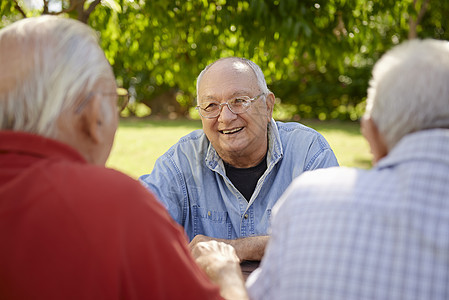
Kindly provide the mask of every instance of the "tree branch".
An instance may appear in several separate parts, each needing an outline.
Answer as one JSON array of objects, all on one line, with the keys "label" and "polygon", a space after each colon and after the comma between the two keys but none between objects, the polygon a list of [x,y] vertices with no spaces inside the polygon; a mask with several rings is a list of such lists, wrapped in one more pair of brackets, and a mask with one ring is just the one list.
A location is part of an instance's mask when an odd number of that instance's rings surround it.
[{"label": "tree branch", "polygon": [[424,15],[427,10],[427,6],[428,6],[430,0],[424,0],[422,5],[421,6],[420,11],[417,17],[417,24],[419,24],[422,19]]},{"label": "tree branch", "polygon": [[68,13],[72,11],[76,8],[77,4],[80,4],[76,1],[70,1],[70,5],[69,8],[65,9],[61,10],[63,11],[57,12],[50,12],[47,10],[46,14],[53,15],[57,15],[65,13]]},{"label": "tree branch", "polygon": [[44,0],[43,3],[43,10],[42,14],[44,15],[49,13],[48,6],[49,2],[48,0]]},{"label": "tree branch", "polygon": [[85,13],[86,13],[88,17],[99,3],[100,5],[101,0],[96,0],[92,2],[89,6]]},{"label": "tree branch", "polygon": [[[415,20],[411,17],[410,16],[409,22],[409,26],[410,28],[408,38],[411,39],[417,38],[417,27],[422,19],[427,9],[430,0],[423,0],[423,2],[421,6],[417,16]],[[417,0],[414,0],[413,5],[413,7],[416,11],[416,6]]]},{"label": "tree branch", "polygon": [[24,18],[27,18],[27,15],[26,14],[20,6],[18,2],[16,1],[18,0],[14,0],[15,4],[16,4],[15,7],[21,14]]}]

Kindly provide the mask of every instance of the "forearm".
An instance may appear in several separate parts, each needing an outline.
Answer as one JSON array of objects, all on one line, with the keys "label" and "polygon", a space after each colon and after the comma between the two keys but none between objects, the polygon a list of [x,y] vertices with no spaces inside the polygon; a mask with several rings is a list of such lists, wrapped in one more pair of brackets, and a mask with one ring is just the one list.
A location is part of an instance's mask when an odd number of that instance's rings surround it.
[{"label": "forearm", "polygon": [[190,247],[193,248],[197,243],[202,242],[213,240],[225,243],[233,246],[240,261],[249,260],[260,261],[264,254],[267,243],[269,239],[269,236],[255,236],[236,239],[232,240],[213,238],[202,235],[198,235],[190,242]]},{"label": "forearm", "polygon": [[265,249],[269,239],[269,236],[252,236],[254,237],[249,237],[232,240],[225,240],[225,242],[229,244],[235,248],[237,255],[241,261],[245,260],[249,260],[260,261],[264,255]]}]

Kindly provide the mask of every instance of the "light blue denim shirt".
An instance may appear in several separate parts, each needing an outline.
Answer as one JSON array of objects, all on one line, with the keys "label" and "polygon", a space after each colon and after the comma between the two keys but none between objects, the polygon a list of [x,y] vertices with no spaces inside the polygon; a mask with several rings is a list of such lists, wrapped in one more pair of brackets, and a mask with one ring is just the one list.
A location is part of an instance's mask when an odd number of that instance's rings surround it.
[{"label": "light blue denim shirt", "polygon": [[196,130],[182,138],[163,155],[156,162],[151,174],[143,175],[139,179],[165,206],[171,215],[185,230],[190,240],[196,235],[201,234],[215,238],[232,239],[251,236],[266,235],[270,225],[271,209],[293,179],[305,171],[339,165],[337,159],[324,137],[314,130],[298,123],[283,123],[272,120],[268,127],[269,148],[267,155],[267,169],[259,180],[249,202],[244,197],[235,187],[226,175],[224,164],[202,130]]}]

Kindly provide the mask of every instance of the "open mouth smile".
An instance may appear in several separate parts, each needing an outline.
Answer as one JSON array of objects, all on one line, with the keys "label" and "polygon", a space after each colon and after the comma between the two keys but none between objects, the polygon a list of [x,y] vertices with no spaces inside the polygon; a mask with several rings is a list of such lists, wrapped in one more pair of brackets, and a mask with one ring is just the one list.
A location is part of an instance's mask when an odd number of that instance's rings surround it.
[{"label": "open mouth smile", "polygon": [[220,130],[219,132],[223,134],[233,134],[239,132],[244,128],[242,127],[238,127],[240,128],[236,128],[228,130]]}]

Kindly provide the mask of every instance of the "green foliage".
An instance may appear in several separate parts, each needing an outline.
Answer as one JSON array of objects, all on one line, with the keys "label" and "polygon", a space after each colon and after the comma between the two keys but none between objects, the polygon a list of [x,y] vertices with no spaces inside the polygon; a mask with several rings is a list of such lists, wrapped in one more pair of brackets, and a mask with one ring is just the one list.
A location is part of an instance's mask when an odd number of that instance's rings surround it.
[{"label": "green foliage", "polygon": [[[410,0],[396,1],[374,0],[217,0],[108,0],[95,7],[89,17],[89,24],[99,32],[102,46],[116,74],[118,83],[129,90],[133,99],[151,107],[153,114],[188,114],[190,106],[195,105],[195,78],[205,66],[218,58],[228,56],[242,56],[257,62],[264,72],[269,86],[283,106],[278,109],[283,117],[356,120],[361,116],[372,66],[381,55],[393,46],[407,39],[415,27],[417,36],[421,38],[429,37],[449,40],[449,1]],[[21,17],[12,1],[2,1],[0,9],[3,17],[0,27]],[[75,0],[53,0],[49,2],[62,2],[61,7],[66,8]],[[420,17],[420,8],[425,8],[424,14]],[[92,1],[86,1],[83,6],[88,7]],[[416,20],[417,26],[410,25]]]},{"label": "green foliage", "polygon": [[151,108],[150,108],[142,103],[136,102],[135,102],[128,104],[128,105],[120,114],[121,117],[126,117],[135,116],[139,118],[147,117],[147,116],[151,115]]},{"label": "green foliage", "polygon": [[[354,1],[330,0],[325,2],[286,0],[279,1],[257,0],[246,1],[204,0],[185,1],[122,1],[123,14],[118,16],[117,26],[102,30],[108,57],[112,59],[116,73],[125,86],[132,86],[137,100],[152,105],[152,99],[174,88],[183,94],[177,101],[184,107],[194,104],[196,76],[207,64],[221,57],[234,55],[246,57],[261,65],[270,88],[288,109],[280,108],[283,117],[298,115],[303,118],[336,119],[358,119],[363,111],[363,105],[372,65],[386,50],[406,39],[408,34],[410,17],[416,17],[417,13],[412,0],[392,2],[382,1]],[[419,31],[420,37],[448,38],[448,27],[442,12],[449,12],[449,5],[439,3],[429,7]]]},{"label": "green foliage", "polygon": [[0,28],[4,27],[24,17],[18,9],[16,3],[13,1],[1,1],[0,4],[0,17],[1,15],[0,24]]}]

